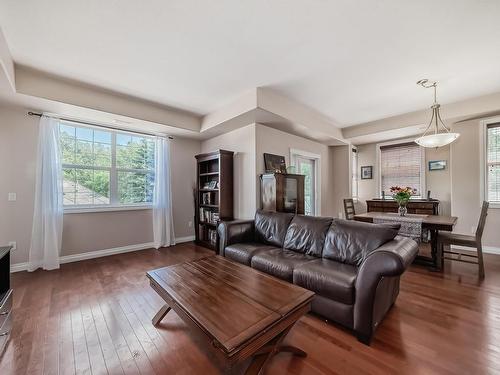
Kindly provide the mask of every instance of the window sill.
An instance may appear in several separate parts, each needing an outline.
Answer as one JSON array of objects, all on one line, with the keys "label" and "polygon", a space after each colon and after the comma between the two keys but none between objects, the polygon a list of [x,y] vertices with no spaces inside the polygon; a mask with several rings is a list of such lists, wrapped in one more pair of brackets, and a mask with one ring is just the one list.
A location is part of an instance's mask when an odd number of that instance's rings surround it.
[{"label": "window sill", "polygon": [[153,208],[152,205],[132,205],[128,206],[117,206],[95,207],[84,207],[64,208],[64,214],[69,214],[90,213],[105,212],[126,211],[145,210],[149,210]]},{"label": "window sill", "polygon": [[500,209],[500,203],[496,202],[490,202],[489,205],[489,207],[487,208],[492,209]]}]

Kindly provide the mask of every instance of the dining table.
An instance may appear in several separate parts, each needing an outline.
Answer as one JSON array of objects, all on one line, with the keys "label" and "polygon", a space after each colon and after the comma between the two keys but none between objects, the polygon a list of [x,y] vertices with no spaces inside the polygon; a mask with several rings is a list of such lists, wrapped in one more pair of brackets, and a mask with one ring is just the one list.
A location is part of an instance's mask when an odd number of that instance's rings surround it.
[{"label": "dining table", "polygon": [[[422,219],[422,229],[427,229],[430,233],[431,257],[419,254],[415,260],[415,263],[431,267],[432,270],[441,271],[442,269],[442,256],[441,252],[438,248],[437,240],[439,231],[452,231],[457,221],[457,217],[453,216],[441,215],[406,214],[404,217]],[[374,223],[374,219],[387,219],[397,221],[398,214],[387,212],[368,212],[354,215],[354,220],[364,222]]]}]

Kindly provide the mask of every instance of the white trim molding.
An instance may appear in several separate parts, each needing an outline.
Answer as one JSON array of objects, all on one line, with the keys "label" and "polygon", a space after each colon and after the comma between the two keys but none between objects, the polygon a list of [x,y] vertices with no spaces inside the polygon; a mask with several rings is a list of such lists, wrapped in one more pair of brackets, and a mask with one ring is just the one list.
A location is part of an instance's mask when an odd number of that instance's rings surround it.
[{"label": "white trim molding", "polygon": [[[354,202],[357,203],[359,195],[359,181],[360,177],[359,168],[359,158],[357,146],[353,145],[354,144],[349,143],[348,148],[349,146],[349,189],[350,195]],[[356,183],[356,193],[357,194],[353,195],[354,179],[353,169],[355,169],[357,178]],[[356,156],[356,165],[354,165],[354,155],[353,150],[355,150]]]},{"label": "white trim molding", "polygon": [[[480,198],[479,205],[482,206],[483,201],[488,199],[487,193],[488,185],[488,176],[486,171],[487,169],[487,155],[488,151],[487,146],[487,128],[489,124],[498,123],[500,122],[500,115],[495,117],[488,118],[480,121],[479,137],[480,163]],[[494,202],[490,202],[489,208],[500,209],[500,203]]]},{"label": "white trim molding", "polygon": [[191,236],[179,237],[175,239],[176,244],[184,243],[186,242],[190,242],[195,240],[195,236],[193,235]]},{"label": "white trim molding", "polygon": [[[149,249],[153,249],[153,242],[137,244],[113,248],[93,251],[76,254],[61,256],[59,259],[60,264],[70,263],[85,260],[103,257],[113,255]],[[27,261],[22,263],[11,264],[11,273],[23,271],[26,271],[28,267]],[[176,238],[176,244],[194,241],[195,236],[188,236]]]},{"label": "white trim molding", "polygon": [[152,204],[136,204],[138,205],[133,205],[113,206],[109,205],[100,207],[98,206],[79,206],[73,207],[69,206],[65,206],[64,210],[64,214],[73,214],[88,213],[109,212],[124,211],[147,210],[152,210]]}]

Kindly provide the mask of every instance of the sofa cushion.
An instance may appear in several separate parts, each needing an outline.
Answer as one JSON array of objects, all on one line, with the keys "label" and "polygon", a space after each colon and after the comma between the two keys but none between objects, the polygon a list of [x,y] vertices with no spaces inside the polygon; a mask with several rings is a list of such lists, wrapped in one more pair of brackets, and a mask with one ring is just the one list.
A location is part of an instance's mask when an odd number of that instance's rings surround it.
[{"label": "sofa cushion", "polygon": [[400,226],[399,224],[373,224],[355,221],[339,219],[334,219],[327,233],[323,250],[323,258],[329,259],[352,265],[359,266],[368,254],[387,242],[394,239],[398,233]]},{"label": "sofa cushion", "polygon": [[282,247],[287,229],[294,215],[289,213],[273,212],[269,211],[257,210],[255,217],[255,233],[256,241],[264,243],[273,246]]},{"label": "sofa cushion", "polygon": [[259,252],[254,255],[251,260],[251,267],[279,278],[292,282],[293,280],[293,271],[295,267],[314,260],[317,258],[292,251],[279,249],[275,249],[267,251]]},{"label": "sofa cushion", "polygon": [[354,304],[355,294],[355,282],[357,274],[357,267],[325,259],[315,259],[317,260],[300,265],[293,270],[293,283],[312,291],[321,296],[346,304]]},{"label": "sofa cushion", "polygon": [[301,215],[296,215],[292,220],[287,230],[284,242],[284,248],[287,249],[303,253],[320,257],[322,252],[326,234],[332,222],[332,218],[307,216]]},{"label": "sofa cushion", "polygon": [[272,246],[266,245],[260,243],[252,242],[250,243],[239,243],[230,245],[225,248],[224,252],[224,256],[230,259],[235,261],[246,265],[250,265],[250,262],[253,255],[260,251],[264,251],[274,249],[280,249]]}]

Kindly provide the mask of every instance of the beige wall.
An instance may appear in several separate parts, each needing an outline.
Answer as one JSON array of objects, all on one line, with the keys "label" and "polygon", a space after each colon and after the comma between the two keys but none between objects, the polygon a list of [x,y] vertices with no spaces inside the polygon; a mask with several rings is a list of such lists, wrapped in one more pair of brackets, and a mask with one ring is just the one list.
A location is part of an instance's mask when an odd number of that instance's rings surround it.
[{"label": "beige wall", "polygon": [[[34,200],[35,168],[36,162],[35,158],[37,145],[38,127],[38,121],[33,117],[29,117],[20,109],[15,109],[0,107],[0,244],[5,244],[10,241],[17,241],[17,249],[11,253],[11,263],[26,262],[30,243]],[[9,202],[7,198],[9,192],[17,192],[17,201]]]},{"label": "beige wall", "polygon": [[252,124],[201,142],[201,152],[205,153],[214,151],[218,149],[223,149],[235,152],[234,157],[234,212],[235,218],[254,218],[256,207],[256,188],[255,141],[255,124]]},{"label": "beige wall", "polygon": [[[190,236],[194,236],[194,191],[196,184],[196,162],[195,155],[201,153],[201,141],[177,137],[173,137],[171,150],[172,162],[172,200],[174,223],[174,227],[176,238],[180,238]],[[191,221],[191,227],[188,225]]]},{"label": "beige wall", "polygon": [[62,256],[78,254],[92,251],[152,242],[152,214],[151,210],[138,210],[134,211],[121,211],[65,214],[64,217],[63,229]]},{"label": "beige wall", "polygon": [[332,214],[331,208],[328,201],[329,197],[329,153],[328,146],[294,135],[271,128],[261,124],[256,124],[256,169],[257,173],[256,177],[257,189],[257,203],[260,208],[260,185],[258,175],[265,171],[263,153],[270,153],[285,156],[287,166],[291,165],[290,160],[290,153],[291,149],[295,149],[318,155],[320,156],[320,176],[321,192],[320,199],[321,215],[327,216]]},{"label": "beige wall", "polygon": [[[458,221],[454,231],[458,233],[473,234],[477,224],[481,208],[480,197],[481,193],[480,174],[480,118],[453,125],[453,130],[461,134],[460,138],[449,146],[436,149],[426,149],[426,163],[430,160],[448,160],[447,170],[429,172],[426,164],[426,181],[427,189],[431,191],[431,195],[441,201],[440,208],[440,214],[458,216]],[[500,209],[490,208],[483,238],[483,244],[487,247],[500,249],[500,232],[496,229],[500,227]],[[360,201],[356,208],[359,213],[366,210],[365,200],[376,196],[377,188],[377,178],[371,180],[359,180],[359,195]],[[365,165],[374,165],[374,176],[376,176],[376,144],[367,144],[358,146],[358,168]]]},{"label": "beige wall", "polygon": [[[18,248],[12,254],[12,264],[27,262],[30,243],[33,209],[37,138],[38,134],[38,118],[26,116],[26,109],[10,107],[0,107],[0,213],[0,245],[15,240]],[[64,220],[62,255],[67,255],[124,246],[152,242],[151,210],[130,211],[66,214]],[[193,220],[194,210],[192,190],[195,182],[195,162],[194,155],[200,152],[200,141],[176,138],[172,142],[172,190],[175,233],[177,238],[194,235],[194,229],[187,224]],[[17,192],[17,201],[13,202],[6,201],[8,192]]]},{"label": "beige wall", "polygon": [[[426,191],[431,189],[431,197],[435,198],[440,200],[440,213],[444,215],[450,215],[451,209],[450,160],[450,148],[447,146],[437,149],[425,149],[425,157],[426,163],[425,167],[426,173]],[[369,180],[358,180],[358,191],[359,201],[356,205],[357,212],[366,212],[366,200],[377,197],[378,171],[378,166],[376,162],[376,155],[377,143],[371,143],[358,146],[358,177],[360,173],[361,166],[373,166],[373,174],[374,178]],[[447,168],[443,171],[428,171],[428,160],[447,160]]]},{"label": "beige wall", "polygon": [[201,118],[192,114],[135,97],[125,95],[80,82],[63,78],[17,64],[15,66],[16,92],[31,96],[55,101],[61,103],[65,103],[79,107],[130,117],[132,119],[139,119],[153,123],[167,125],[174,124],[177,126],[169,129],[181,128],[195,132],[199,132],[201,124]]},{"label": "beige wall", "polygon": [[253,218],[256,210],[260,205],[260,186],[259,175],[264,172],[264,166],[263,153],[272,153],[285,156],[287,165],[290,165],[290,149],[296,149],[320,155],[321,183],[321,215],[333,215],[331,200],[331,188],[329,180],[330,156],[328,146],[312,141],[259,124],[253,124],[201,142],[202,152],[210,152],[220,148],[235,151],[234,166],[235,218]]},{"label": "beige wall", "polygon": [[[376,197],[377,191],[377,179],[375,178],[377,174],[376,157],[376,144],[365,144],[357,146],[357,151],[358,165],[357,169],[358,179],[358,201],[355,205],[356,212],[366,212],[366,200]],[[373,179],[361,179],[361,166],[373,166]]]},{"label": "beige wall", "polygon": [[345,146],[334,146],[330,148],[330,166],[331,182],[328,191],[329,197],[331,200],[331,211],[328,216],[340,217],[344,217],[343,199],[351,196],[350,183],[351,174],[350,169],[350,152],[351,146],[347,145]]},{"label": "beige wall", "polygon": [[[427,190],[431,190],[431,197],[440,200],[440,207],[439,205],[440,214],[445,215],[451,215],[451,168],[450,145],[436,149],[426,149],[425,155],[426,165],[426,182]],[[428,162],[434,160],[447,160],[447,165],[445,170],[439,171],[429,171],[428,166]]]},{"label": "beige wall", "polygon": [[[452,188],[451,192],[452,200],[451,209],[452,215],[457,216],[458,220],[455,231],[460,233],[471,234],[475,231],[481,207],[480,160],[480,120],[472,120],[455,125],[452,129],[462,135],[454,142],[451,147],[452,164],[451,175],[451,184]],[[483,245],[490,247],[500,248],[500,209],[496,208],[490,208],[488,214],[486,225],[483,236]]]}]

